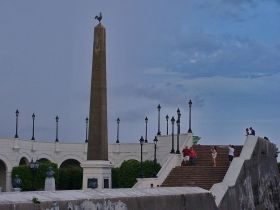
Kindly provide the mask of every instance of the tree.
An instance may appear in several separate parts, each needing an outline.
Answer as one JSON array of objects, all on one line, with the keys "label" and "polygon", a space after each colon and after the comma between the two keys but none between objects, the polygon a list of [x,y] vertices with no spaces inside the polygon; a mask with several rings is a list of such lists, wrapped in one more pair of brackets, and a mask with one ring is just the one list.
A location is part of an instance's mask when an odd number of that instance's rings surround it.
[{"label": "tree", "polygon": [[[135,160],[126,160],[128,161],[124,161],[121,165],[120,168],[116,168],[112,169],[112,184],[113,188],[129,188],[133,186],[137,181],[136,178],[140,176],[141,165],[139,161]],[[147,160],[143,162],[143,172],[144,178],[154,177],[155,173],[156,173],[160,170],[161,166],[157,163],[154,169],[154,162],[149,160]]]},{"label": "tree", "polygon": [[[51,166],[55,173],[54,177],[57,183],[58,177],[58,173],[57,164],[53,163],[49,161],[45,161],[40,163],[38,168],[34,173],[34,188],[37,190],[43,190],[46,176],[46,173],[49,167],[50,166]],[[21,165],[17,167],[14,167],[12,170],[12,180],[14,180],[16,175],[19,175],[19,177],[22,181],[21,187],[22,191],[28,191],[33,190],[32,187],[33,173],[29,166],[27,165]]]}]

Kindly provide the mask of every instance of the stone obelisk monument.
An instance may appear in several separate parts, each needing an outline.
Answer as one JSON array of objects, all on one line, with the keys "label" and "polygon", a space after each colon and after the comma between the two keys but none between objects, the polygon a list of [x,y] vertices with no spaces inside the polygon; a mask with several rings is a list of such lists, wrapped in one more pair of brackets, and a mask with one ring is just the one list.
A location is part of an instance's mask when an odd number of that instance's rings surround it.
[{"label": "stone obelisk monument", "polygon": [[111,170],[113,166],[108,160],[108,147],[107,114],[107,96],[106,73],[106,34],[105,27],[101,23],[102,16],[101,15],[94,17],[99,21],[98,25],[94,27],[93,59],[92,64],[91,95],[90,103],[89,122],[88,148],[87,151],[87,161],[82,164],[83,170],[83,189],[92,188],[111,188]]}]

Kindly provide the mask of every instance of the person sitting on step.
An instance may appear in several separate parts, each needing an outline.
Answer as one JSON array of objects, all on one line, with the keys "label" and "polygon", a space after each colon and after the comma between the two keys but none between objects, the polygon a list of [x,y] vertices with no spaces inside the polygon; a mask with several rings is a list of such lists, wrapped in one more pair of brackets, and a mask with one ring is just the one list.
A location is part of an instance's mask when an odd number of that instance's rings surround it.
[{"label": "person sitting on step", "polygon": [[183,159],[182,166],[185,165],[187,165],[187,163],[190,159],[190,150],[187,145],[183,150],[182,152],[183,156]]}]

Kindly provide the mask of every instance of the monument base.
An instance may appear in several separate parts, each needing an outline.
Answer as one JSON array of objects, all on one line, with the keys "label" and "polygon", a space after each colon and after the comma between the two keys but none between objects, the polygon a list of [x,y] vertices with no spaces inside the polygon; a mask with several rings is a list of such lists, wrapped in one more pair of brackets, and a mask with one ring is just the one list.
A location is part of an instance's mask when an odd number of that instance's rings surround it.
[{"label": "monument base", "polygon": [[113,163],[112,165],[110,161],[100,160],[89,160],[81,164],[81,166],[83,169],[83,189],[97,189],[112,188],[111,168],[112,170],[113,166]]}]

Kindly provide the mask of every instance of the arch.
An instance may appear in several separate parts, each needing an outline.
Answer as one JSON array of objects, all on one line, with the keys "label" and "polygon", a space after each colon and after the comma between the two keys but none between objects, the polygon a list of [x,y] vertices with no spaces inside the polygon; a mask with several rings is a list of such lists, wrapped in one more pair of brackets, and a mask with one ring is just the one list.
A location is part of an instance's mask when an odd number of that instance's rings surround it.
[{"label": "arch", "polygon": [[68,159],[64,161],[63,161],[60,166],[60,168],[66,168],[64,167],[74,166],[81,167],[80,164],[81,164],[78,160],[74,159]]},{"label": "arch", "polygon": [[22,154],[21,152],[17,158],[16,163],[17,164],[19,165],[22,159],[25,158],[27,161],[28,164],[31,160],[31,158],[30,153],[23,152]]},{"label": "arch", "polygon": [[61,158],[60,159],[57,163],[58,164],[58,168],[60,168],[61,164],[65,161],[69,159],[75,160],[79,162],[79,163],[83,163],[81,162],[85,161],[84,158],[80,157],[81,156],[70,154],[68,154],[66,155]]},{"label": "arch", "polygon": [[41,160],[48,160],[48,161],[56,163],[56,161],[54,161],[54,160],[49,154],[45,153],[42,153],[37,156],[38,161]]},{"label": "arch", "polygon": [[19,165],[28,165],[29,163],[28,159],[26,157],[22,157],[19,162]]},{"label": "arch", "polygon": [[51,162],[49,159],[45,158],[42,158],[38,159],[38,162],[43,163],[47,162]]},{"label": "arch", "polygon": [[2,191],[6,191],[6,179],[7,167],[4,161],[0,159],[0,188],[1,188],[0,192]]}]

